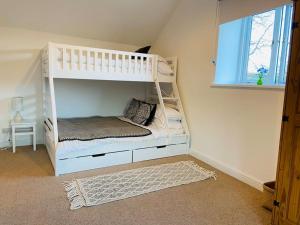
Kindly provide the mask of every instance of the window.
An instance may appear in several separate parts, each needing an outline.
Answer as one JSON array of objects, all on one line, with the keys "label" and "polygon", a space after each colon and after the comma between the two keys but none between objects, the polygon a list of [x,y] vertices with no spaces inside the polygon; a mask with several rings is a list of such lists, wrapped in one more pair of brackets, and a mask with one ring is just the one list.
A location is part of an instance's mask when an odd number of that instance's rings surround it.
[{"label": "window", "polygon": [[281,85],[285,84],[286,80],[289,53],[290,49],[291,30],[293,7],[291,4],[266,12],[252,16],[247,17],[220,26],[218,56],[217,62],[216,83],[252,84],[256,84],[258,79],[258,70],[263,67],[267,72],[263,78],[264,84],[271,85]]}]

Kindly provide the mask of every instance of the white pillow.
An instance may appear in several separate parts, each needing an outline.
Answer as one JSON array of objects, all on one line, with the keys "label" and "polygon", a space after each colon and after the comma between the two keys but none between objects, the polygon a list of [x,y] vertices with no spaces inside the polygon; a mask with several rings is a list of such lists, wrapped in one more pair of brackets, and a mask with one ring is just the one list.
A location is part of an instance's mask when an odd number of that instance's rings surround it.
[{"label": "white pillow", "polygon": [[171,120],[168,121],[169,128],[174,129],[183,129],[183,127],[181,121]]},{"label": "white pillow", "polygon": [[162,63],[168,64],[167,60],[159,55],[158,56],[158,61],[160,62],[164,62]]},{"label": "white pillow", "polygon": [[160,74],[167,75],[171,75],[171,76],[173,75],[173,71],[166,60],[163,58],[159,56],[158,57],[158,71]]},{"label": "white pillow", "polygon": [[165,108],[167,116],[169,120],[175,120],[180,121],[182,118],[180,113],[175,109],[168,107]]},{"label": "white pillow", "polygon": [[159,104],[158,103],[154,119],[154,123],[159,127],[163,127],[165,119],[163,113],[163,112]]},{"label": "white pillow", "polygon": [[153,123],[152,121],[152,125],[149,126],[154,126],[158,128],[164,128],[164,120],[162,120],[159,118],[154,118]]},{"label": "white pillow", "polygon": [[[174,129],[183,129],[183,126],[181,121],[171,120],[169,120],[168,123],[169,127],[167,128]],[[158,128],[165,128],[164,126],[164,122],[161,120],[157,118],[155,118],[152,124],[152,126],[154,126]]]},{"label": "white pillow", "polygon": [[[183,118],[181,118],[181,114],[175,109],[171,108],[167,106],[165,108],[166,114],[169,120],[175,120],[179,121]],[[155,114],[155,118],[157,118],[162,121],[164,121],[164,117],[162,109],[160,105],[157,105],[157,109]]]}]

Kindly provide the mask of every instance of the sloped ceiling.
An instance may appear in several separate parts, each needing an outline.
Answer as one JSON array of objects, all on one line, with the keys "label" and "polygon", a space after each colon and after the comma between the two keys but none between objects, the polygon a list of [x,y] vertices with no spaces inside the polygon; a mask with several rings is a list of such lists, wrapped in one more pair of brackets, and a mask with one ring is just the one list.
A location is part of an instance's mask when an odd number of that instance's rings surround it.
[{"label": "sloped ceiling", "polygon": [[136,45],[144,45],[153,43],[174,10],[179,0],[0,0],[0,26],[10,26],[68,35],[114,42]]}]

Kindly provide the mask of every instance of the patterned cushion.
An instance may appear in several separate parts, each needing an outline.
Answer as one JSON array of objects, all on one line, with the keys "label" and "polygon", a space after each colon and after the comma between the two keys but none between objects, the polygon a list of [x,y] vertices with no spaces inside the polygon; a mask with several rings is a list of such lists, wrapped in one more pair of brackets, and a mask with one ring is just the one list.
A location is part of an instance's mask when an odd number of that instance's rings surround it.
[{"label": "patterned cushion", "polygon": [[136,100],[137,99],[132,99],[126,111],[125,112],[125,118],[127,118],[131,120],[134,118],[137,113],[138,110],[140,106],[140,101]]},{"label": "patterned cushion", "polygon": [[138,124],[147,126],[151,124],[154,118],[156,110],[156,104],[152,104],[141,101],[134,99],[132,99],[126,111],[124,116],[134,122]]},{"label": "patterned cushion", "polygon": [[133,118],[132,121],[138,124],[145,125],[147,121],[150,116],[152,110],[152,106],[150,104],[141,102],[140,105],[139,109],[138,109],[136,114]]}]

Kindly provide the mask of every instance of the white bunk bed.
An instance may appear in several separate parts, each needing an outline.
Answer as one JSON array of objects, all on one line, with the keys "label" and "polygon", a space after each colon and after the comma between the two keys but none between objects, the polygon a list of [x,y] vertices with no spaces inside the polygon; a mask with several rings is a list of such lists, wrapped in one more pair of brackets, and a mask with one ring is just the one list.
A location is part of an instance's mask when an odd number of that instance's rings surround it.
[{"label": "white bunk bed", "polygon": [[[45,144],[52,163],[56,176],[68,173],[97,168],[146,160],[172,156],[188,153],[190,142],[190,135],[178,91],[176,82],[177,60],[175,57],[165,59],[174,72],[168,76],[160,72],[160,64],[161,58],[157,55],[92,48],[52,43],[48,43],[42,54],[42,72],[43,78],[44,116]],[[164,127],[160,129],[153,126],[147,127],[153,134],[143,137],[121,138],[111,138],[80,142],[82,141],[69,141],[59,142],[58,130],[57,113],[55,98],[55,94],[54,79],[79,79],[120,81],[151,82],[155,84],[154,89],[148,92],[148,99],[153,99],[153,90],[154,90],[164,118]],[[169,127],[169,119],[166,113],[165,104],[167,102],[173,104],[181,114],[182,132],[173,132]],[[167,83],[171,85],[172,89],[172,96],[166,96],[162,93],[161,86],[162,83]]]}]

